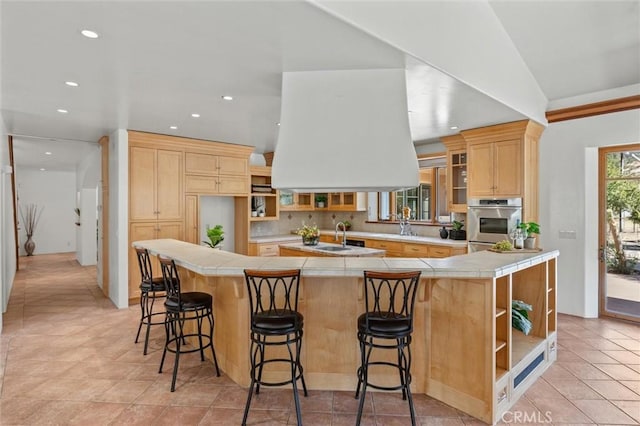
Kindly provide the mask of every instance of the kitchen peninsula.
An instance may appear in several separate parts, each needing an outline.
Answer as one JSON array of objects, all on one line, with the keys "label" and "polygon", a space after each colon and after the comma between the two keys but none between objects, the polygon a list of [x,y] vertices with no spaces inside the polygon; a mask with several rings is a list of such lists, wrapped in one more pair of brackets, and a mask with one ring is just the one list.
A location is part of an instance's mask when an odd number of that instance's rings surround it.
[{"label": "kitchen peninsula", "polygon": [[[249,383],[249,307],[243,273],[244,269],[283,269],[300,268],[302,277],[299,309],[306,319],[302,358],[308,389],[354,390],[357,382],[356,371],[359,362],[356,319],[363,309],[363,270],[421,270],[422,274],[416,307],[412,349],[413,392],[425,393],[488,423],[495,423],[519,398],[556,358],[556,275],[558,251],[498,254],[486,251],[440,259],[429,258],[297,257],[253,257],[220,251],[171,239],[136,241],[133,246],[147,248],[151,254],[172,257],[179,267],[185,290],[206,291],[214,296],[215,342],[220,367],[235,382],[247,387]],[[534,306],[530,316],[534,327],[528,336],[511,328],[511,300],[522,300]],[[371,372],[377,383],[389,384],[397,382],[397,372],[377,372]],[[273,380],[284,378],[291,371],[274,369],[263,373]]]}]

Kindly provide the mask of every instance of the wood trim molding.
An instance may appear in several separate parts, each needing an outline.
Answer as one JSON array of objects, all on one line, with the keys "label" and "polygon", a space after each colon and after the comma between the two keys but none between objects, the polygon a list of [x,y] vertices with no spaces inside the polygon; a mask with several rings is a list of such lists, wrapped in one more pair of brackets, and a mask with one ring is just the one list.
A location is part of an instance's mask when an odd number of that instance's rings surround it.
[{"label": "wood trim molding", "polygon": [[569,120],[623,111],[640,108],[640,95],[626,97],[593,103],[572,107],[554,110],[546,112],[546,116],[549,123]]},{"label": "wood trim molding", "polygon": [[14,147],[13,140],[13,136],[9,134],[8,139],[9,164],[12,169],[11,178],[12,201],[13,209],[14,231],[14,236],[16,264],[16,271],[20,270],[19,269],[19,248],[18,229],[17,208],[18,210],[17,201],[16,183],[15,174]]}]

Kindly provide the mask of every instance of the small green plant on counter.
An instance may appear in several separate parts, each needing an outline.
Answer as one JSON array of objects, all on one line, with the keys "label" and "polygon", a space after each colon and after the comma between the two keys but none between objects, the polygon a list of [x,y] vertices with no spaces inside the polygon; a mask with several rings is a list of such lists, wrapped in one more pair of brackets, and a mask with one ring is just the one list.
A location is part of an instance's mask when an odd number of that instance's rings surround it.
[{"label": "small green plant on counter", "polygon": [[534,222],[524,222],[519,225],[522,230],[526,232],[526,235],[530,237],[534,234],[539,235],[540,233],[540,225]]},{"label": "small green plant on counter", "polygon": [[318,203],[323,203],[327,202],[327,196],[323,195],[316,195],[315,198],[315,202]]},{"label": "small green plant on counter", "polygon": [[203,241],[203,243],[207,244],[209,247],[214,248],[218,247],[224,240],[224,235],[223,226],[219,224],[212,228],[207,228],[207,235],[210,241]]},{"label": "small green plant on counter", "polygon": [[460,222],[461,221],[454,220],[452,224],[452,226],[453,230],[458,231],[462,230],[463,226],[464,228],[464,223]]},{"label": "small green plant on counter", "polygon": [[530,333],[532,328],[532,324],[528,316],[528,312],[533,311],[532,305],[526,304],[525,302],[518,300],[512,300],[512,327],[523,332],[526,336]]}]

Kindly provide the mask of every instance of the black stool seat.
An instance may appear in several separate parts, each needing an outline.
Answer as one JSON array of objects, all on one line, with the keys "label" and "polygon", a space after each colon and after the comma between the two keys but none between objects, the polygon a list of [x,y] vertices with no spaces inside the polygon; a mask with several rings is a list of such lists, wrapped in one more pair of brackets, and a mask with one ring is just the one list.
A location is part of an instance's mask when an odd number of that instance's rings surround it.
[{"label": "black stool seat", "polygon": [[186,292],[181,294],[181,298],[180,302],[176,297],[168,296],[165,302],[165,307],[167,310],[178,311],[189,311],[201,309],[205,309],[212,306],[213,299],[211,295],[203,292]]},{"label": "black stool seat", "polygon": [[[211,348],[213,361],[215,365],[217,376],[220,376],[214,344],[213,335],[214,330],[213,299],[211,295],[203,292],[182,292],[178,272],[174,260],[161,257],[159,259],[167,294],[165,301],[166,316],[165,325],[166,340],[159,369],[161,374],[167,352],[173,352],[175,356],[171,388],[171,392],[174,392],[179,364],[180,355],[185,353],[200,352],[201,361],[205,361],[204,349]],[[196,321],[196,330],[191,333],[185,333],[184,326],[187,321]],[[184,347],[187,337],[197,338],[199,345],[192,348]],[[204,333],[203,324],[205,317],[209,324],[209,333]]]},{"label": "black stool seat", "polygon": [[[412,330],[411,319],[403,315],[391,314],[386,316],[377,312],[371,312],[360,315],[358,318],[358,332],[371,334],[375,337],[386,338],[392,338],[401,337],[407,334],[410,334]],[[367,316],[369,321],[367,326]]]},{"label": "black stool seat", "polygon": [[[388,391],[402,390],[403,399],[408,399],[412,426],[416,424],[414,407],[410,388],[411,380],[411,355],[410,346],[413,327],[413,316],[416,293],[421,272],[380,272],[364,271],[365,289],[365,313],[358,317],[358,337],[361,359],[360,366],[357,371],[358,381],[355,398],[360,398],[357,416],[356,425],[360,425],[367,387]],[[399,384],[395,386],[385,386],[369,382],[368,371],[370,366],[374,366],[395,369],[399,375]],[[380,350],[394,350],[397,354],[397,361],[377,360],[372,360],[371,356],[373,349]]]},{"label": "black stool seat", "polygon": [[163,278],[161,277],[154,277],[151,282],[143,281],[141,283],[139,287],[142,291],[146,291],[163,292],[165,291],[165,287]]},{"label": "black stool seat", "polygon": [[[305,398],[307,391],[300,359],[304,317],[297,311],[300,269],[272,271],[244,270],[250,303],[251,321],[251,381],[243,418],[242,425],[246,424],[253,393],[259,394],[261,385],[270,386],[292,385],[298,426],[302,425],[302,421],[297,381],[301,381]],[[264,366],[278,363],[285,364],[290,368],[291,374],[286,380],[275,382],[262,378]],[[288,355],[280,358],[267,358],[266,349],[273,346],[286,346]]]},{"label": "black stool seat", "polygon": [[286,332],[292,333],[299,329],[302,330],[304,318],[303,315],[297,312],[289,310],[270,310],[254,315],[251,320],[251,326],[253,331],[264,334],[269,334],[273,333],[277,334],[288,333]]},{"label": "black stool seat", "polygon": [[165,323],[165,310],[158,310],[154,300],[164,298],[166,289],[163,277],[153,277],[150,257],[147,249],[135,248],[141,275],[141,282],[139,286],[140,292],[140,297],[141,317],[135,341],[137,344],[143,324],[146,326],[145,341],[143,355],[147,355],[148,344],[151,326],[156,325],[160,325]]}]

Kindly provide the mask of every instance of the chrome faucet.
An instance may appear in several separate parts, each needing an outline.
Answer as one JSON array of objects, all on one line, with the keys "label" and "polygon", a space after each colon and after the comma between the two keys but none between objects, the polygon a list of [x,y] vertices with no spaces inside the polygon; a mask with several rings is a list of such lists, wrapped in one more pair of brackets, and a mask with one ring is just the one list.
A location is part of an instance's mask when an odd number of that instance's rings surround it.
[{"label": "chrome faucet", "polygon": [[343,222],[339,222],[336,224],[335,233],[335,241],[338,241],[338,234],[340,225],[342,225],[342,246],[345,247],[346,247],[346,227],[344,223]]}]

